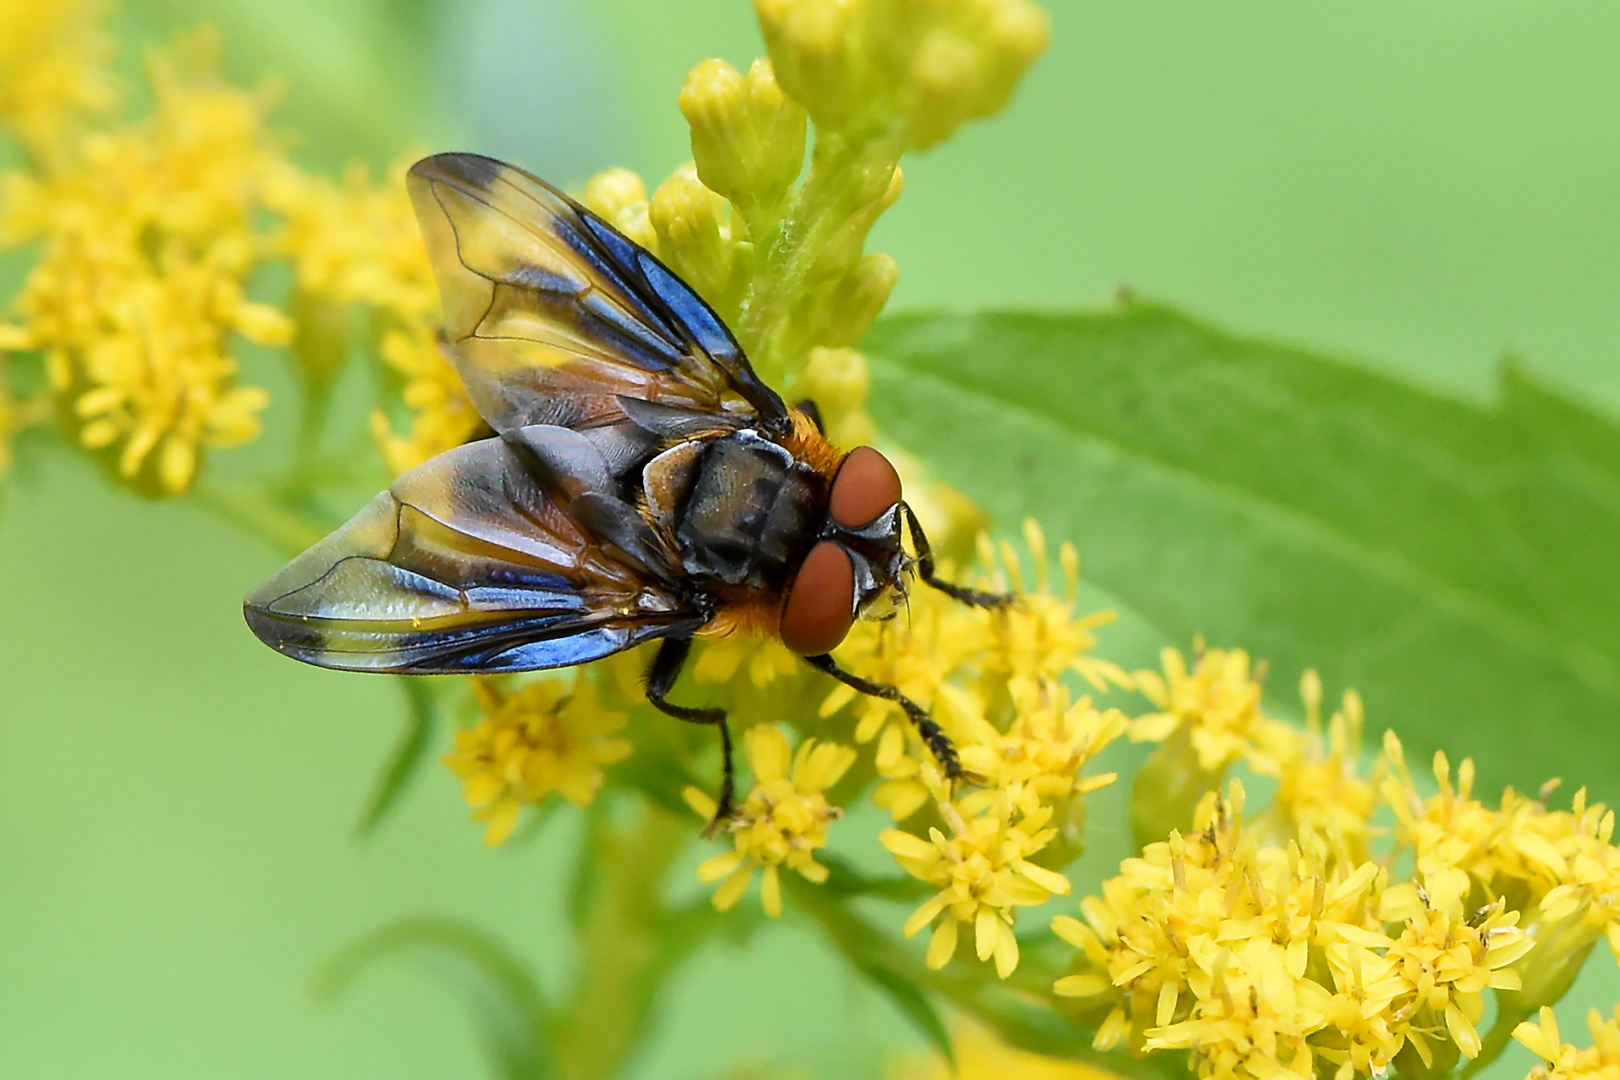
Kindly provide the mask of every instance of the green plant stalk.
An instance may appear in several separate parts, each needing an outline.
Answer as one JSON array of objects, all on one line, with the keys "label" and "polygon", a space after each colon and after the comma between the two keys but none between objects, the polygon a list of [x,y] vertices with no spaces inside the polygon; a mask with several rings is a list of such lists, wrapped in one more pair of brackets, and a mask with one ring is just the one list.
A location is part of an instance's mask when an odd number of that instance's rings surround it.
[{"label": "green plant stalk", "polygon": [[618,1073],[642,1040],[658,991],[669,975],[704,936],[691,927],[680,927],[661,901],[662,881],[691,831],[691,821],[641,799],[639,820],[628,826],[605,820],[609,809],[598,804],[591,813],[592,826],[582,844],[574,901],[579,951],[579,978],[553,1027],[558,1080],[607,1080]]},{"label": "green plant stalk", "polygon": [[867,188],[856,179],[861,172],[876,169],[892,170],[900,158],[901,146],[898,136],[888,135],[855,144],[840,134],[817,131],[810,172],[775,228],[757,241],[764,259],[742,304],[736,328],[737,338],[765,381],[779,386],[797,358],[778,355],[776,343],[782,336],[792,302],[803,294],[805,281],[824,252],[828,240],[848,221],[849,212],[860,207],[838,207],[840,193]]}]

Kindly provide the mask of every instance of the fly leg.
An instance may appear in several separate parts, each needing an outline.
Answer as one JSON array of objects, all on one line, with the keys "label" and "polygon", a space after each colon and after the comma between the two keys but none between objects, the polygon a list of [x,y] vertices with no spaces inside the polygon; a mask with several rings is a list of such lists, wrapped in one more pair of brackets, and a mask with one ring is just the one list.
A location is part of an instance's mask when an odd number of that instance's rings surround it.
[{"label": "fly leg", "polygon": [[928,541],[915,515],[903,501],[899,506],[905,519],[912,543],[917,552],[917,567],[919,575],[926,584],[969,606],[988,608],[997,608],[1007,606],[1014,599],[1010,593],[995,593],[965,588],[940,579],[936,576],[933,554]]},{"label": "fly leg", "polygon": [[724,710],[717,708],[692,708],[669,703],[665,698],[678,677],[691,650],[691,638],[664,638],[646,674],[646,695],[650,703],[661,712],[686,722],[716,726],[719,730],[723,757],[723,778],[715,815],[704,829],[704,837],[712,837],[735,812],[735,782],[732,741]]},{"label": "fly leg", "polygon": [[942,769],[947,780],[972,779],[963,770],[956,749],[948,736],[920,705],[904,695],[894,686],[868,680],[840,668],[829,654],[804,657],[811,666],[862,693],[898,704],[910,720]]}]

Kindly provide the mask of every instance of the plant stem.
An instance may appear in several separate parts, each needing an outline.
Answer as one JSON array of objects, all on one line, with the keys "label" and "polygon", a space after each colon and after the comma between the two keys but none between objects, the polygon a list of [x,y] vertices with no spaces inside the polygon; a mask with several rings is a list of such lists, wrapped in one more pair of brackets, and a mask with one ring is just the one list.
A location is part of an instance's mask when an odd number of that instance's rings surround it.
[{"label": "plant stem", "polygon": [[778,385],[795,357],[777,356],[774,343],[794,301],[803,293],[805,281],[823,254],[828,240],[847,220],[849,213],[860,208],[839,206],[841,193],[863,189],[857,174],[864,170],[896,163],[900,147],[892,138],[878,138],[854,144],[841,135],[818,132],[809,175],[792,199],[778,226],[759,240],[763,249],[762,261],[742,305],[736,329],[738,339],[765,381]]},{"label": "plant stem", "polygon": [[670,914],[661,902],[662,879],[691,831],[690,822],[643,800],[639,821],[629,826],[606,821],[606,807],[595,807],[589,819],[594,825],[583,842],[573,905],[580,949],[578,979],[566,1007],[557,1018],[554,1043],[559,1080],[605,1080],[617,1074],[640,1043],[659,988],[679,960],[689,953],[697,934],[673,934]]},{"label": "plant stem", "polygon": [[327,530],[292,509],[260,487],[215,485],[204,481],[194,487],[189,496],[192,502],[252,536],[268,543],[278,551],[289,556],[297,554],[321,539]]}]

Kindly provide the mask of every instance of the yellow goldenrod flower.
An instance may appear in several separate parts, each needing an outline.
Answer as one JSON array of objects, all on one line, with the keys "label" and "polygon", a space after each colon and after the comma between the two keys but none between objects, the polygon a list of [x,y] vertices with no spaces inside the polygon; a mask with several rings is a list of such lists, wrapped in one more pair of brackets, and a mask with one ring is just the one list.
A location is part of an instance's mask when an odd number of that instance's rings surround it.
[{"label": "yellow goldenrod flower", "polygon": [[801,669],[800,660],[778,638],[733,634],[725,637],[705,639],[691,668],[693,680],[700,684],[725,684],[742,675],[755,689],[764,689],[779,680],[795,676]]},{"label": "yellow goldenrod flower", "polygon": [[[814,860],[814,853],[827,845],[827,826],[843,815],[840,808],[829,803],[824,792],[840,780],[857,758],[853,749],[805,738],[795,755],[781,730],[764,723],[746,731],[745,750],[754,785],[735,815],[724,824],[734,843],[734,850],[708,859],[697,870],[701,882],[722,881],[712,898],[715,908],[727,911],[743,896],[757,869],[763,869],[761,903],[768,916],[779,917],[782,911],[780,869],[784,866],[816,884],[826,881],[828,870]],[[695,788],[686,789],[685,799],[699,815],[711,820],[718,807],[711,796]]]},{"label": "yellow goldenrod flower", "polygon": [[1138,717],[1129,730],[1131,740],[1160,743],[1133,782],[1130,810],[1133,835],[1143,844],[1172,831],[1188,829],[1193,808],[1205,793],[1217,789],[1230,765],[1243,760],[1257,774],[1281,777],[1304,753],[1304,739],[1294,728],[1264,716],[1261,706],[1261,683],[1245,650],[1205,650],[1201,637],[1195,643],[1196,666],[1190,670],[1180,650],[1166,647],[1161,654],[1162,672],[1136,671],[1135,684],[1158,710]]},{"label": "yellow goldenrod flower", "polygon": [[895,128],[910,148],[925,148],[945,138],[965,121],[999,111],[1023,73],[1045,47],[1050,30],[1045,12],[1028,0],[943,0],[925,5],[896,0],[755,0],[755,9],[778,77],[787,93],[806,108],[820,129],[857,138],[883,136]]},{"label": "yellow goldenrod flower", "polygon": [[[1095,710],[1088,700],[1077,706],[1059,679],[1072,671],[1103,687],[1130,684],[1125,672],[1088,654],[1095,643],[1093,628],[1114,618],[1112,613],[1075,615],[1079,558],[1067,543],[1059,555],[1065,576],[1065,593],[1054,596],[1046,570],[1047,550],[1040,526],[1029,520],[1024,533],[1036,566],[1036,590],[1027,590],[1016,555],[1004,544],[999,554],[986,540],[981,556],[989,570],[978,587],[1013,590],[1013,603],[995,610],[969,607],[926,587],[912,590],[905,618],[857,625],[836,654],[842,665],[865,678],[893,685],[927,709],[957,746],[968,769],[982,778],[1002,777],[1012,789],[1031,783],[1038,799],[1062,800],[1110,782],[1111,776],[1078,780],[1080,766],[1120,734],[1120,714]],[[924,775],[932,760],[899,706],[837,686],[821,705],[825,717],[854,702],[857,743],[875,743],[875,765],[882,779],[873,800],[902,822],[927,804],[931,794]]]},{"label": "yellow goldenrod flower", "polygon": [[1527,1080],[1614,1080],[1620,1076],[1620,1006],[1616,1007],[1614,1018],[1606,1020],[1597,1009],[1588,1012],[1588,1023],[1593,1039],[1592,1047],[1580,1049],[1561,1041],[1558,1025],[1551,1008],[1544,1006],[1539,1011],[1539,1022],[1524,1021],[1516,1027],[1512,1036],[1546,1062],[1532,1069]]},{"label": "yellow goldenrod flower", "polygon": [[1433,765],[1440,792],[1426,799],[1419,794],[1407,769],[1400,741],[1390,732],[1385,739],[1385,758],[1391,769],[1382,786],[1385,798],[1395,811],[1399,837],[1413,846],[1418,867],[1427,874],[1458,873],[1472,880],[1474,894],[1504,897],[1515,910],[1524,912],[1533,947],[1516,966],[1522,988],[1500,995],[1505,1007],[1527,1015],[1539,1006],[1559,999],[1571,984],[1597,939],[1606,937],[1616,957],[1620,959],[1620,849],[1613,844],[1614,813],[1601,804],[1588,804],[1585,789],[1577,791],[1570,811],[1548,811],[1544,801],[1555,785],[1549,785],[1538,800],[1507,790],[1495,811],[1472,798],[1473,762],[1465,759],[1457,770],[1455,786],[1445,754],[1437,754]]},{"label": "yellow goldenrod flower", "polygon": [[1477,910],[1470,908],[1468,876],[1454,870],[1389,885],[1387,869],[1306,827],[1281,846],[1261,843],[1243,826],[1243,786],[1234,779],[1229,797],[1208,796],[1197,810],[1194,833],[1150,845],[1081,906],[1086,922],[1060,915],[1053,931],[1082,951],[1082,969],[1055,984],[1056,993],[1086,999],[1110,1011],[1095,1040],[1104,1049],[1130,1038],[1139,1049],[1189,1049],[1202,1076],[1312,1075],[1319,1060],[1340,1077],[1378,1075],[1407,1053],[1426,1070],[1449,1068],[1458,1055],[1478,1056],[1484,990],[1513,991],[1520,983],[1513,966],[1533,943],[1501,898]]},{"label": "yellow goldenrod flower", "polygon": [[40,175],[11,175],[0,203],[0,244],[41,243],[42,254],[16,301],[34,347],[44,349],[54,392],[70,406],[80,444],[103,453],[123,479],[146,491],[174,495],[189,488],[203,446],[230,446],[255,437],[267,395],[261,389],[232,387],[237,362],[227,352],[232,334],[260,345],[283,346],[292,338],[293,324],[278,310],[245,300],[243,284],[258,257],[256,223],[260,183],[278,157],[262,127],[268,99],[233,89],[217,78],[217,38],[198,34],[150,64],[155,113],[141,126],[83,139],[74,158]]},{"label": "yellow goldenrod flower", "polygon": [[1129,735],[1133,741],[1163,742],[1179,730],[1186,730],[1201,770],[1218,778],[1225,768],[1241,759],[1260,775],[1279,776],[1285,763],[1293,759],[1297,741],[1291,727],[1263,716],[1261,709],[1261,682],[1245,650],[1204,649],[1200,640],[1195,649],[1196,665],[1190,672],[1181,651],[1167,647],[1160,653],[1164,672],[1142,671],[1135,673],[1136,686],[1159,710],[1136,718]]},{"label": "yellow goldenrod flower", "polygon": [[627,725],[626,715],[605,710],[599,702],[594,682],[577,670],[571,684],[556,678],[539,678],[508,690],[500,679],[477,677],[471,680],[473,694],[484,716],[474,728],[457,731],[454,750],[441,761],[462,779],[463,795],[472,810],[472,820],[486,822],[485,845],[498,847],[510,837],[523,806],[537,803],[556,791],[576,806],[589,806],[605,778],[601,767],[623,760],[633,751],[630,742],[612,735]]},{"label": "yellow goldenrod flower", "polygon": [[1055,681],[1044,684],[1038,692],[1013,688],[1015,718],[1005,732],[998,731],[973,704],[970,694],[949,685],[941,691],[953,699],[957,713],[971,712],[966,727],[966,743],[961,751],[962,765],[996,790],[1008,792],[1016,801],[1027,786],[1039,801],[1054,804],[1101,789],[1118,779],[1114,772],[1081,777],[1082,766],[1126,731],[1129,721],[1118,709],[1098,710],[1087,695],[1071,704],[1069,687]]},{"label": "yellow goldenrod flower", "polygon": [[1284,766],[1270,808],[1255,822],[1265,837],[1284,842],[1303,827],[1341,840],[1358,860],[1367,858],[1369,851],[1372,818],[1378,806],[1378,783],[1360,776],[1357,770],[1364,714],[1360,696],[1352,689],[1345,693],[1342,706],[1330,719],[1324,736],[1320,719],[1321,683],[1316,671],[1307,671],[1302,679],[1302,697],[1306,707],[1307,729],[1299,757]]},{"label": "yellow goldenrod flower", "polygon": [[0,127],[14,134],[40,161],[51,161],[63,154],[76,138],[82,118],[109,110],[117,101],[116,89],[104,68],[112,53],[111,41],[99,26],[105,4],[80,0],[0,0]]},{"label": "yellow goldenrod flower", "polygon": [[1439,1032],[1444,1032],[1457,1051],[1469,1058],[1477,1057],[1482,1043],[1474,1026],[1484,1013],[1483,991],[1487,988],[1518,990],[1519,975],[1508,968],[1534,944],[1518,925],[1519,912],[1506,910],[1501,899],[1473,914],[1465,908],[1468,883],[1466,875],[1456,872],[1423,876],[1423,881],[1393,884],[1380,896],[1379,915],[1384,921],[1405,921],[1405,928],[1384,956],[1394,965],[1393,978],[1401,980],[1402,1015],[1409,1018],[1405,1037],[1426,1068],[1432,1068],[1438,1054],[1450,1051]]},{"label": "yellow goldenrod flower", "polygon": [[1115,664],[1090,655],[1097,643],[1093,630],[1116,620],[1111,610],[1080,616],[1075,614],[1080,564],[1077,549],[1067,541],[1060,546],[1059,561],[1064,578],[1062,595],[1053,593],[1048,573],[1048,550],[1043,530],[1034,519],[1024,519],[1023,534],[1036,573],[1035,590],[1026,589],[1017,554],[1005,541],[999,547],[999,569],[985,539],[981,551],[981,562],[992,569],[990,587],[997,590],[1009,589],[1018,597],[1014,603],[994,613],[994,643],[985,663],[986,675],[1007,681],[1009,693],[1037,696],[1047,683],[1073,671],[1101,692],[1115,686],[1130,688],[1134,681]]},{"label": "yellow goldenrod flower", "polygon": [[406,435],[396,434],[385,413],[376,409],[371,416],[371,432],[391,472],[396,476],[445,451],[487,433],[487,427],[469,399],[461,379],[444,352],[445,347],[438,332],[426,323],[415,323],[407,329],[389,331],[383,338],[379,351],[381,358],[406,379],[400,399],[412,414]]},{"label": "yellow goldenrod flower", "polygon": [[981,961],[994,959],[998,977],[1006,979],[1019,962],[1019,946],[1012,930],[1016,907],[1038,905],[1071,891],[1067,877],[1029,861],[1052,839],[1055,831],[1046,827],[1052,810],[1027,798],[1017,807],[1010,798],[993,799],[978,813],[965,818],[960,805],[942,801],[940,811],[951,831],[950,837],[932,827],[927,839],[894,829],[884,830],[879,839],[908,873],[939,888],[939,892],[912,914],[902,929],[908,939],[938,920],[926,951],[926,964],[935,970],[942,967],[956,954],[961,923],[972,927],[976,955]]},{"label": "yellow goldenrod flower", "polygon": [[[934,590],[918,589],[909,598],[907,616],[883,622],[859,622],[835,653],[841,665],[864,678],[896,686],[905,695],[925,708],[937,703],[941,686],[974,657],[989,647],[988,613],[959,604]],[[860,694],[842,683],[833,688],[820,707],[821,716],[828,716],[853,703],[857,722],[855,740],[862,744],[875,743],[875,761],[879,774],[889,782],[879,788],[875,800],[902,821],[926,803],[930,794],[920,778],[920,763],[931,760],[902,708],[895,703]],[[952,738],[959,735],[952,716],[940,710],[935,718]]]},{"label": "yellow goldenrod flower", "polygon": [[402,324],[437,320],[439,305],[438,292],[403,179],[410,160],[401,160],[389,169],[384,182],[375,185],[363,164],[350,165],[340,185],[284,164],[268,174],[264,203],[284,220],[281,230],[269,241],[271,254],[292,261],[298,292],[340,305],[359,303],[385,310]]}]

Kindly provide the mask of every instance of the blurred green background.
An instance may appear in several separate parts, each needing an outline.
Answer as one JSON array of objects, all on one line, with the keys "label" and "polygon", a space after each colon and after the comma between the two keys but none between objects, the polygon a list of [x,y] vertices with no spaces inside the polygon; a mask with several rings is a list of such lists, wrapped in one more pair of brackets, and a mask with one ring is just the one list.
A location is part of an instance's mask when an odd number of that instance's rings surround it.
[{"label": "blurred green background", "polygon": [[[426,911],[471,917],[510,941],[554,987],[569,971],[557,875],[578,823],[565,811],[526,849],[486,852],[448,774],[435,769],[371,843],[352,842],[352,824],[401,720],[396,685],[287,664],[255,642],[240,622],[238,598],[279,563],[275,554],[186,505],[153,505],[109,488],[87,462],[63,453],[29,453],[0,504],[0,1077],[467,1077],[482,1072],[472,1028],[429,966],[397,962],[375,972],[335,1005],[311,998],[310,975],[337,948],[392,916]],[[903,271],[892,307],[1099,304],[1121,286],[1185,305],[1232,326],[1327,346],[1462,393],[1484,394],[1500,355],[1515,350],[1579,398],[1612,407],[1620,394],[1620,8],[1607,2],[1147,3],[1053,2],[1054,42],[1006,113],[906,166],[906,194],[873,235]],[[114,18],[128,74],[139,46],[206,19],[221,26],[233,78],[281,77],[300,159],[334,168],[355,155],[380,165],[408,149],[478,149],[568,184],[615,163],[657,180],[689,153],[674,96],[688,67],[713,54],[743,65],[762,50],[743,0],[468,0],[460,2],[125,3]],[[744,953],[714,942],[679,980],[637,1077],[706,1078],[739,1061],[789,1058],[830,1076],[911,1038],[899,1020],[789,921]],[[1612,961],[1600,951],[1576,997],[1612,1003],[1620,992]],[[1103,653],[1141,661],[1155,644],[1128,622]],[[214,459],[225,469],[251,469],[264,447]],[[1491,1075],[1524,1075],[1520,1051]],[[1,263],[8,294],[22,265]],[[281,387],[268,363],[249,376]]]}]

